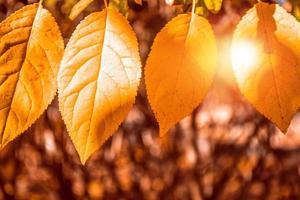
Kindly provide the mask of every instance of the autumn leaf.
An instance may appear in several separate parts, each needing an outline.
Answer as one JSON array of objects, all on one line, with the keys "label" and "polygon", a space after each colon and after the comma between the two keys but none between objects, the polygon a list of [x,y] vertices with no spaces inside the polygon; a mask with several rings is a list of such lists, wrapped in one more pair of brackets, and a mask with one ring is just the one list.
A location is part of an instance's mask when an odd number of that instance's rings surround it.
[{"label": "autumn leaf", "polygon": [[211,27],[208,21],[204,18],[196,15],[188,14],[183,14],[176,17],[167,24],[156,37],[147,61],[145,69],[145,77],[148,99],[158,121],[160,128],[160,135],[166,133],[170,127],[189,114],[199,105],[205,96],[209,88],[212,83],[215,72],[217,52],[215,38]]},{"label": "autumn leaf", "polygon": [[101,12],[96,12],[89,15],[79,24],[71,37],[66,49],[61,66],[58,79],[59,95],[59,106],[64,120],[67,126],[68,131],[81,159],[82,163],[85,163],[89,156],[99,148],[105,141],[115,131],[126,116],[135,100],[141,72],[141,65],[138,50],[137,39],[128,22],[122,15],[111,9],[106,9]]},{"label": "autumn leaf", "polygon": [[[75,4],[70,13],[69,18],[72,20],[74,20],[77,16],[81,14],[83,10],[84,10],[95,0],[80,0],[79,2]],[[125,16],[129,15],[128,14],[128,4],[127,0],[110,0],[109,2],[109,6],[111,9],[115,9],[117,11],[121,13]],[[141,4],[143,2],[140,2],[140,6]],[[104,1],[105,3],[106,5],[106,1]],[[139,1],[141,0],[136,0]]]},{"label": "autumn leaf", "polygon": [[71,10],[69,17],[72,21],[73,20],[85,9],[95,0],[81,0],[75,4]]},{"label": "autumn leaf", "polygon": [[222,5],[222,1],[224,0],[204,0],[204,2],[208,10],[214,13],[216,13],[220,11]]},{"label": "autumn leaf", "polygon": [[0,24],[0,142],[1,149],[9,142],[23,132],[42,114],[54,97],[56,93],[56,86],[55,82],[60,61],[62,57],[64,48],[63,40],[58,27],[54,19],[48,11],[38,4],[33,4],[24,7],[11,15]]},{"label": "autumn leaf", "polygon": [[300,70],[299,66],[300,62],[300,25],[295,18],[278,5],[265,3],[261,2],[256,4],[243,18],[237,27],[234,36],[232,44],[233,67],[238,84],[243,95],[253,104],[256,109],[272,121],[285,133],[293,116],[298,110],[300,103]]}]

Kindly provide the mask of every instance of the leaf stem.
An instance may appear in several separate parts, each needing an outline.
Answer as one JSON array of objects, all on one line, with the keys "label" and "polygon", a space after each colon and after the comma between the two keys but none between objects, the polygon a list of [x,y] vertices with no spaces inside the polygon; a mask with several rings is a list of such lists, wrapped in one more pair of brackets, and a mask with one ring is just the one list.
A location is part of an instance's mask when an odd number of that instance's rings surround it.
[{"label": "leaf stem", "polygon": [[192,14],[195,14],[195,12],[196,0],[193,0],[192,10]]}]

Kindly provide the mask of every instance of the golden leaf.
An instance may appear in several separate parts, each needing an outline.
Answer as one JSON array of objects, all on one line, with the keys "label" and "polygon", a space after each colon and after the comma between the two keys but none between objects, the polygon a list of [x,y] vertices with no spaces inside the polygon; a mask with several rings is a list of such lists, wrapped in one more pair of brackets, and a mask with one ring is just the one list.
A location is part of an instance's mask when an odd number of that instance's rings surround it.
[{"label": "golden leaf", "polygon": [[232,46],[232,57],[233,67],[238,84],[243,95],[253,104],[256,109],[272,121],[285,133],[293,116],[299,108],[300,102],[300,70],[299,66],[300,62],[300,25],[295,18],[278,5],[265,3],[261,2],[256,4],[243,18],[237,27],[234,36]]},{"label": "golden leaf", "polygon": [[212,83],[215,72],[217,52],[216,43],[212,29],[208,21],[204,18],[196,15],[187,14],[183,14],[176,17],[167,24],[156,37],[147,61],[145,69],[145,78],[148,97],[151,106],[160,125],[160,135],[163,135],[172,126],[180,120],[191,113],[201,102],[205,96],[209,88]]},{"label": "golden leaf", "polygon": [[85,9],[95,0],[81,0],[75,4],[71,10],[69,17],[72,21],[73,20]]},{"label": "golden leaf", "polygon": [[72,140],[79,154],[82,163],[85,163],[91,154],[96,151],[117,128],[126,116],[135,100],[141,72],[141,66],[139,57],[137,39],[128,22],[122,15],[113,10],[106,9],[101,12],[96,12],[89,15],[78,25],[71,38],[66,48],[58,77],[59,98],[60,108],[63,117]]},{"label": "golden leaf", "polygon": [[204,0],[205,6],[206,4],[207,9],[214,13],[216,13],[220,11],[222,5],[222,1],[224,0]]},{"label": "golden leaf", "polygon": [[24,7],[11,15],[0,24],[0,141],[1,139],[0,147],[2,147],[12,140],[21,133],[25,131],[42,113],[47,107],[54,97],[56,93],[56,86],[55,82],[60,62],[63,54],[64,46],[62,38],[58,27],[54,19],[50,13],[39,4],[33,4]]}]

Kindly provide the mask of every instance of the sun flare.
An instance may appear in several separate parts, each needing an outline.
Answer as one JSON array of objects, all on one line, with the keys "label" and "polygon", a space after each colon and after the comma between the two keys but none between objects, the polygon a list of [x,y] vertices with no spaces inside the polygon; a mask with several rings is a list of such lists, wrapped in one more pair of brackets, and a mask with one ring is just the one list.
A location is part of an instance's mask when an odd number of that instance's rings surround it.
[{"label": "sun flare", "polygon": [[256,46],[253,42],[247,41],[243,41],[239,42],[233,43],[231,51],[231,56],[233,68],[237,71],[244,73],[242,74],[247,74],[257,65],[259,58],[258,54],[258,50]]}]

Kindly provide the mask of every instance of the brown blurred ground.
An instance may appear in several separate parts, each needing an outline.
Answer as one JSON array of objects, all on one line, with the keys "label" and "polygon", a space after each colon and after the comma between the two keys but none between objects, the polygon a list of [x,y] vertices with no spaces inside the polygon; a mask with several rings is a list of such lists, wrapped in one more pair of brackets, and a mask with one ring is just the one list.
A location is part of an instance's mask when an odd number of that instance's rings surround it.
[{"label": "brown blurred ground", "polygon": [[[224,0],[223,10],[218,14],[208,16],[217,35],[220,52],[220,58],[217,78],[204,103],[190,116],[186,118],[170,131],[169,135],[163,139],[158,138],[157,124],[146,100],[143,81],[140,87],[137,102],[120,128],[88,162],[86,166],[82,166],[66,131],[57,107],[57,98],[38,121],[25,133],[0,152],[0,200],[17,199],[22,200],[125,199],[224,199],[228,200],[239,199],[300,199],[300,114],[296,115],[286,136],[281,133],[245,101],[237,91],[230,67],[228,50],[233,29],[241,16],[255,1],[247,0],[236,1]],[[175,15],[174,10],[162,1],[149,0],[141,6],[129,1],[130,12],[128,17],[139,39],[142,60],[145,61],[154,36],[167,21]],[[100,1],[95,1],[79,18],[72,22],[66,18],[70,8],[75,2],[71,0],[61,1],[49,0],[44,2],[57,19],[63,33],[66,43],[77,23],[90,12],[101,9],[104,4]],[[0,2],[0,15],[1,19],[22,6],[33,2],[8,0]]]}]

